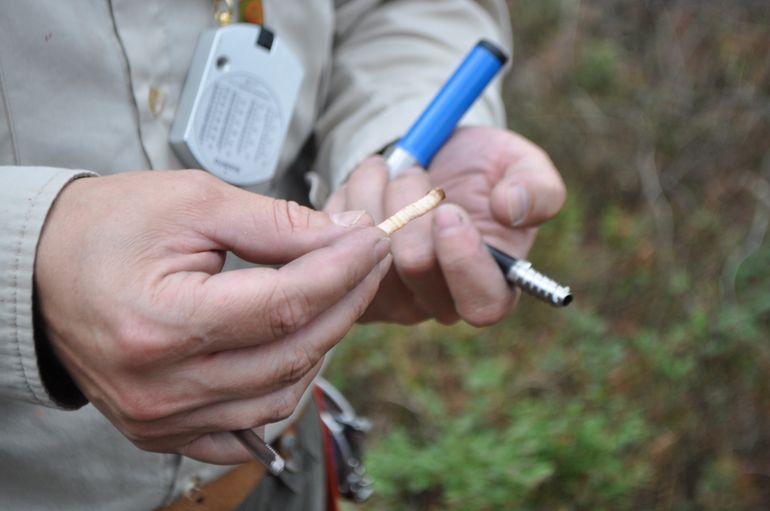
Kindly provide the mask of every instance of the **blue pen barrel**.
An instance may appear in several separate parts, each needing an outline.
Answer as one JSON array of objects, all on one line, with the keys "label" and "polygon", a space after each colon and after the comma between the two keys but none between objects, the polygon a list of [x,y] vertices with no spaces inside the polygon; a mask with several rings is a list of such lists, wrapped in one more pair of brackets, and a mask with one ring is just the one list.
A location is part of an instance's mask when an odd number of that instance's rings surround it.
[{"label": "blue pen barrel", "polygon": [[414,157],[422,167],[426,168],[440,148],[452,133],[461,118],[506,63],[508,58],[505,53],[492,43],[483,40],[474,47],[407,133],[396,145]]}]

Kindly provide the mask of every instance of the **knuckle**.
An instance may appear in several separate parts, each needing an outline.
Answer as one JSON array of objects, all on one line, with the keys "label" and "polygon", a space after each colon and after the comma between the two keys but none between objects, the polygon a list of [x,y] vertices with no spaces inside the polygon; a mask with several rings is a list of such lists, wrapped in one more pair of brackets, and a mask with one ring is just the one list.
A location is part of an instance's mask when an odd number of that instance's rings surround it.
[{"label": "knuckle", "polygon": [[306,296],[302,292],[298,290],[294,292],[292,287],[284,285],[276,285],[269,297],[268,317],[267,319],[270,331],[274,339],[282,338],[296,331],[304,325],[309,320],[309,302]]},{"label": "knuckle", "polygon": [[297,348],[288,358],[284,366],[279,382],[282,386],[292,385],[300,381],[316,364],[321,359],[307,349],[303,348]]},{"label": "knuckle", "polygon": [[[158,397],[157,393],[149,392],[144,391],[142,387],[134,385],[126,385],[119,396],[116,401],[117,412],[122,423],[126,425],[126,429],[136,432],[147,431],[140,425],[155,422],[169,415],[168,406]],[[139,438],[144,438],[140,434]]]},{"label": "knuckle", "polygon": [[130,441],[139,447],[144,450],[154,450],[151,448],[157,444],[159,439],[164,437],[155,430],[144,423],[137,423],[135,424],[127,425],[123,427],[122,432]]},{"label": "knuckle", "polygon": [[475,327],[484,327],[492,325],[502,320],[507,315],[509,308],[506,303],[495,302],[466,308],[461,308],[459,312],[460,316],[468,323]]},{"label": "knuckle", "polygon": [[302,395],[302,388],[296,385],[280,391],[269,413],[269,422],[277,422],[290,417],[296,408]]},{"label": "knuckle", "polygon": [[311,210],[293,201],[281,200],[275,200],[273,203],[273,209],[274,221],[279,230],[291,233],[307,228],[311,222]]},{"label": "knuckle", "polygon": [[148,424],[138,424],[121,431],[127,439],[139,448],[145,451],[154,452],[172,452],[179,441],[175,436],[173,432],[166,427],[160,427]]},{"label": "knuckle", "polygon": [[118,324],[113,337],[114,345],[114,355],[118,366],[126,369],[141,368],[153,365],[167,353],[170,348],[170,344],[166,336],[157,329],[144,324],[139,320],[122,320]]},{"label": "knuckle", "polygon": [[421,247],[415,246],[409,246],[400,250],[397,256],[396,263],[399,274],[408,279],[415,278],[425,275],[432,271],[437,264],[437,260],[434,253]]}]

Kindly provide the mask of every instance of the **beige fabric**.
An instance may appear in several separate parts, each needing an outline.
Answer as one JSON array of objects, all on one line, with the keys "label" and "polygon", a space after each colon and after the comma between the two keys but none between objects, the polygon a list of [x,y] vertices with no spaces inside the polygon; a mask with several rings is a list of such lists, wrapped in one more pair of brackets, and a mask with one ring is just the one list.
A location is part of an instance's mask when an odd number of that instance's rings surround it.
[{"label": "beige fabric", "polygon": [[[134,448],[90,404],[74,412],[59,409],[43,386],[36,361],[32,325],[32,271],[37,240],[46,215],[57,194],[70,180],[94,173],[105,175],[136,169],[176,169],[182,166],[168,145],[168,133],[198,33],[212,26],[211,0],[69,0],[65,2],[26,0],[4,3],[0,24],[0,432],[0,491],[2,506],[11,509],[137,510],[153,508],[171,500],[195,476],[206,482],[226,470],[170,455],[146,453]],[[295,50],[305,68],[305,78],[274,183],[253,190],[278,196],[288,193],[284,174],[309,136],[316,134],[320,153],[307,179],[313,183],[312,198],[317,206],[345,178],[358,161],[400,136],[467,50],[482,36],[508,45],[507,18],[503,1],[435,0],[315,0],[309,1],[265,0],[266,23]],[[464,122],[503,125],[504,115],[498,92],[490,91]]]}]

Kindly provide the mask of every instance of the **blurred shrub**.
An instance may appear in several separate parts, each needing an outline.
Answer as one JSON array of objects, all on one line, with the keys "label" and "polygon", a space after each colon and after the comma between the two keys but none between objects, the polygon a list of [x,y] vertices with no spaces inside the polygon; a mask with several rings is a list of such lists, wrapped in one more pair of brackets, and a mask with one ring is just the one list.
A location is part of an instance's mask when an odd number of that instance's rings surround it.
[{"label": "blurred shrub", "polygon": [[583,54],[575,69],[574,78],[577,86],[592,94],[604,94],[612,92],[621,78],[619,74],[622,60],[618,47],[605,41],[591,43],[584,49]]},{"label": "blurred shrub", "polygon": [[446,327],[430,323],[411,328],[360,326],[337,350],[331,376],[376,423],[376,433],[369,459],[379,493],[365,509],[550,510],[770,510],[770,217],[770,8],[766,1],[705,2],[693,0],[548,0],[533,2],[511,1],[516,47],[514,69],[505,87],[510,125],[544,147],[565,176],[570,196],[560,216],[542,228],[530,258],[542,269],[572,286],[577,299],[569,309],[556,311],[525,297],[512,317],[494,328],[477,330],[462,324]]},{"label": "blurred shrub", "polygon": [[[767,462],[768,454],[757,450],[767,442],[770,361],[767,332],[770,319],[770,281],[762,263],[770,258],[770,246],[742,267],[739,287],[744,306],[725,309],[710,317],[698,310],[670,325],[647,325],[627,335],[613,333],[609,322],[583,309],[566,310],[533,335],[514,318],[493,330],[425,324],[412,331],[392,327],[384,337],[380,326],[357,327],[356,341],[342,344],[336,355],[335,367],[355,368],[334,378],[377,423],[380,437],[369,454],[370,472],[376,477],[378,494],[370,509],[546,510],[567,509],[755,509],[764,484],[751,473]],[[520,314],[546,316],[540,304],[522,303]],[[761,290],[743,288],[743,282],[764,279]]]}]

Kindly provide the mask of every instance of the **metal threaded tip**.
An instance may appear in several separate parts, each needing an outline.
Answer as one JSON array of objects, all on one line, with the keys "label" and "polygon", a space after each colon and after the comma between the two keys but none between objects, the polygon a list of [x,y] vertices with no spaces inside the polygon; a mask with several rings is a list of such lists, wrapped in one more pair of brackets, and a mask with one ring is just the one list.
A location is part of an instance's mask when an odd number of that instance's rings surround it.
[{"label": "metal threaded tip", "polygon": [[277,455],[275,461],[271,462],[268,469],[271,474],[275,476],[280,475],[283,471],[285,467],[285,462],[282,457]]},{"label": "metal threaded tip", "polygon": [[517,260],[512,266],[508,273],[508,279],[514,284],[529,294],[549,303],[554,306],[561,307],[569,305],[573,299],[570,288],[561,285],[552,279],[535,270],[530,262],[525,260]]}]

